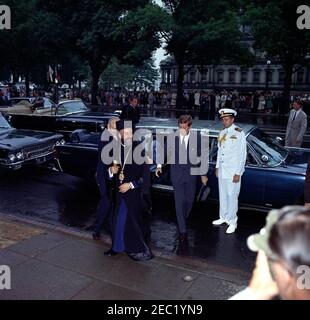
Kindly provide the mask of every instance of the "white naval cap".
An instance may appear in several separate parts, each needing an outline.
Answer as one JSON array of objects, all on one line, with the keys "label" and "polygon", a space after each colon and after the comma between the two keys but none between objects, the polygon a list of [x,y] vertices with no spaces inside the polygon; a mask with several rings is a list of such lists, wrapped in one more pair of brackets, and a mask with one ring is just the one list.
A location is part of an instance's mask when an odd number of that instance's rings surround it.
[{"label": "white naval cap", "polygon": [[237,111],[236,111],[232,109],[226,108],[221,109],[219,110],[220,118],[226,117],[227,116],[231,116],[235,117],[237,115]]}]

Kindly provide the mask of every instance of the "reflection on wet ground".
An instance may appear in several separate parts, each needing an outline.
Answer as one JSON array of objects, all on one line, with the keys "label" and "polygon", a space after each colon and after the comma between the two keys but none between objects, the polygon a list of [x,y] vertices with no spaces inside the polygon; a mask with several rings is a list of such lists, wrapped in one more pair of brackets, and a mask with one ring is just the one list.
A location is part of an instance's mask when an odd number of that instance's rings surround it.
[{"label": "reflection on wet ground", "polygon": [[[174,203],[173,199],[170,195],[159,193],[153,193],[153,210],[151,243],[153,247],[161,249],[167,252],[204,259],[210,263],[244,271],[251,271],[256,256],[246,248],[246,240],[249,235],[259,230],[264,225],[265,214],[257,212],[241,211],[239,215],[239,222],[237,231],[231,235],[226,235],[226,226],[213,227],[211,221],[217,217],[218,206],[209,204],[196,204],[190,217],[188,223],[189,228],[188,245],[180,247],[178,242]],[[98,191],[96,185],[91,182],[43,168],[28,168],[30,169],[12,173],[1,178],[0,185],[0,212],[4,213],[21,215],[55,224],[61,224],[91,231],[96,217],[96,210],[98,199]]]}]

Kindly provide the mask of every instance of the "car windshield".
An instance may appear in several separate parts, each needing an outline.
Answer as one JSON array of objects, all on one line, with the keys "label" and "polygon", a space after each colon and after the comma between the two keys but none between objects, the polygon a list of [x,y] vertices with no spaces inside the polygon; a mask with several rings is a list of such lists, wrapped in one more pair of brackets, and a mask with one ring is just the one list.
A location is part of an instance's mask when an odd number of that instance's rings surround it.
[{"label": "car windshield", "polygon": [[[260,159],[268,166],[277,166],[286,159],[290,152],[281,145],[273,138],[264,132],[258,129],[256,129],[249,135],[248,140]],[[265,160],[262,159],[265,158]]]},{"label": "car windshield", "polygon": [[86,111],[88,110],[84,103],[81,101],[69,101],[71,102],[66,102],[59,105],[58,111],[58,115],[63,115],[68,113],[81,112]]},{"label": "car windshield", "polygon": [[0,129],[10,129],[11,127],[10,125],[4,117],[0,114]]}]

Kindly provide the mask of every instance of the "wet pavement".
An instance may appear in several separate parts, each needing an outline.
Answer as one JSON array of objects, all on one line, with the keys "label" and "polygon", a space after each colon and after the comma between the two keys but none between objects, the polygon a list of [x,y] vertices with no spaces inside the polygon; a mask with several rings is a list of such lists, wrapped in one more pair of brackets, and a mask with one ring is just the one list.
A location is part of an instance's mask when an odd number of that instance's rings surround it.
[{"label": "wet pavement", "polygon": [[[189,241],[188,246],[179,246],[177,238],[177,229],[173,197],[169,194],[153,193],[153,208],[151,245],[154,249],[195,259],[201,259],[211,264],[242,271],[251,272],[256,256],[246,248],[246,240],[249,235],[259,230],[264,225],[265,213],[244,211],[239,212],[238,230],[232,235],[225,234],[226,226],[213,227],[211,221],[218,216],[218,205],[204,204],[196,204],[188,221],[189,231]],[[41,167],[14,172],[2,177],[0,183],[0,213],[16,215],[40,221],[48,222],[49,224],[69,226],[81,230],[91,232],[96,216],[96,211],[98,200],[98,191],[96,185],[90,182]]]},{"label": "wet pavement", "polygon": [[[104,255],[108,247],[104,242],[94,242],[81,236],[55,230],[48,225],[38,227],[33,221],[25,223],[19,218],[0,214],[0,222],[4,222],[8,229],[18,229],[24,234],[30,228],[38,233],[10,245],[0,251],[0,263],[10,267],[11,274],[9,282],[5,282],[6,288],[11,290],[0,290],[0,300],[93,300],[140,300],[144,299],[153,300],[177,299],[186,300],[203,300],[207,299],[226,300],[245,288],[249,280],[249,274],[240,272],[228,272],[205,263],[195,264],[191,261],[176,256],[171,258],[157,254],[155,258],[149,261],[134,262],[124,253],[110,258]],[[4,237],[0,232],[0,241]]]}]

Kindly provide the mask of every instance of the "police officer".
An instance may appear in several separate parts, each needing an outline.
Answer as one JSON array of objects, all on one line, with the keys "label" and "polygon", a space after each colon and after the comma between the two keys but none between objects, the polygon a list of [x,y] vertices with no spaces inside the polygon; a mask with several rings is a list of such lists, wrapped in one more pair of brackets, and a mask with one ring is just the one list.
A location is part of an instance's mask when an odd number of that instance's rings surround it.
[{"label": "police officer", "polygon": [[237,225],[238,197],[240,192],[241,182],[241,177],[244,172],[247,152],[246,147],[246,138],[244,133],[241,128],[237,127],[234,123],[235,117],[238,113],[234,110],[225,108],[218,111],[222,120],[224,127],[218,138],[218,150],[216,168],[215,174],[218,178],[220,207],[220,219],[213,221],[213,225],[220,225],[226,222],[229,226],[225,233],[229,234],[235,232]]}]

